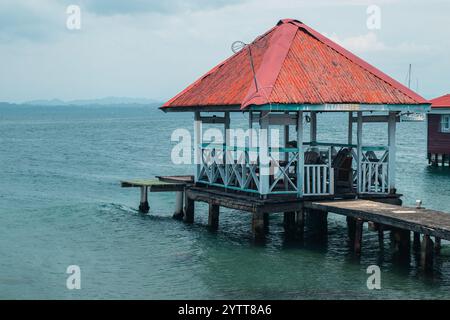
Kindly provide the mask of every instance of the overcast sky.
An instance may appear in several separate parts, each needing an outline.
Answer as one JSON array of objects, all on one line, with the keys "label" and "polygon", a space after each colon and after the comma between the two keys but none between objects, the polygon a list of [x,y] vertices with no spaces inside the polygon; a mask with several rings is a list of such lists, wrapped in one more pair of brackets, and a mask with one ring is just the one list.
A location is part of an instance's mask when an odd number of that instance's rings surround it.
[{"label": "overcast sky", "polygon": [[[428,99],[450,92],[450,36],[448,20],[450,12],[450,0],[419,1],[415,0],[341,0],[169,0],[159,1],[119,0],[0,0],[0,101],[19,102],[36,99],[89,99],[110,96],[139,97],[166,100],[177,93],[212,67],[232,54],[230,47],[234,40],[249,42],[273,26],[280,18],[295,18],[326,35],[404,84],[410,62],[413,66],[412,88]],[[81,7],[81,30],[69,30],[66,26],[67,6],[72,4]],[[373,3],[381,8],[381,30],[368,30],[366,23],[368,16],[366,10]]]}]

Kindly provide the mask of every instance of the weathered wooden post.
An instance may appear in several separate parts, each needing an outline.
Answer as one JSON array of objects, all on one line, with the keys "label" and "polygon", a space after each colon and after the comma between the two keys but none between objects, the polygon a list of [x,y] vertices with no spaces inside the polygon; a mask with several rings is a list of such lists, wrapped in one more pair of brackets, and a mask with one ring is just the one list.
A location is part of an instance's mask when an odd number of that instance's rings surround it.
[{"label": "weathered wooden post", "polygon": [[354,242],[355,236],[356,219],[352,217],[348,216],[346,218],[347,226],[347,230],[348,236],[350,240],[350,241]]},{"label": "weathered wooden post", "polygon": [[413,250],[418,251],[420,250],[421,246],[420,233],[416,232],[414,232],[413,239]]},{"label": "weathered wooden post", "polygon": [[142,213],[148,213],[150,208],[149,209],[148,198],[148,187],[146,186],[141,186],[140,189],[141,193],[140,196],[140,200],[139,211]]},{"label": "weathered wooden post", "polygon": [[184,195],[184,191],[177,191],[176,194],[175,213],[174,211],[173,218],[178,219],[182,219],[184,214],[183,211]]},{"label": "weathered wooden post", "polygon": [[218,229],[219,223],[219,213],[220,209],[219,205],[218,205],[211,202],[209,204],[208,226],[212,229]]},{"label": "weathered wooden post", "polygon": [[266,238],[265,237],[264,218],[264,212],[258,211],[257,211],[253,213],[252,218],[252,230],[254,238],[258,240]]},{"label": "weathered wooden post", "polygon": [[380,224],[378,227],[377,233],[378,231],[378,239],[380,250],[384,250],[384,231],[382,226]]},{"label": "weathered wooden post", "polygon": [[295,231],[296,226],[295,225],[295,212],[284,212],[284,217],[283,224],[285,232],[289,235],[293,235]]},{"label": "weathered wooden post", "polygon": [[434,251],[433,253],[434,244],[433,241],[430,236],[425,234],[423,237],[422,241],[421,250],[421,266],[426,270],[431,270],[433,266]]},{"label": "weathered wooden post", "polygon": [[364,221],[363,220],[358,218],[355,222],[355,226],[354,243],[354,252],[356,255],[360,255],[361,254],[362,242],[362,238]]},{"label": "weathered wooden post", "polygon": [[189,223],[193,223],[194,221],[195,201],[188,196],[187,192],[185,192],[185,203],[184,216],[183,218],[184,222]]},{"label": "weathered wooden post", "polygon": [[302,207],[302,209],[296,212],[296,233],[297,237],[302,239],[304,235],[305,218],[304,214],[304,210]]},{"label": "weathered wooden post", "polygon": [[391,231],[391,243],[394,250],[398,252],[402,255],[409,255],[410,249],[411,235],[409,230],[400,229],[396,228],[392,228]]},{"label": "weathered wooden post", "polygon": [[440,253],[441,247],[441,238],[437,237],[435,237],[435,247],[434,245],[435,251],[436,253]]},{"label": "weathered wooden post", "polygon": [[319,210],[310,209],[305,209],[306,223],[307,228],[312,234],[316,238],[326,238],[328,231],[328,223],[327,219],[328,215],[328,212]]}]

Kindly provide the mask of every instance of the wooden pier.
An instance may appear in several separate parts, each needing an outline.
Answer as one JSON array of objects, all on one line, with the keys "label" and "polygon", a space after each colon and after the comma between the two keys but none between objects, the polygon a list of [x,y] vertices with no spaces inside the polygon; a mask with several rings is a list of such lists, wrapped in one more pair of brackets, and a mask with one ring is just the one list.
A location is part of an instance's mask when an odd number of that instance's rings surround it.
[{"label": "wooden pier", "polygon": [[327,235],[327,220],[329,212],[346,216],[347,220],[348,235],[356,255],[360,255],[362,251],[362,238],[365,222],[369,230],[378,232],[380,251],[384,245],[384,233],[389,230],[392,246],[401,254],[410,254],[410,249],[421,250],[422,264],[425,269],[432,268],[434,255],[440,251],[441,239],[450,240],[450,214],[434,210],[401,206],[400,195],[394,194],[378,195],[364,195],[364,198],[355,199],[355,194],[332,196],[326,199],[322,197],[309,197],[299,198],[287,195],[263,199],[257,196],[246,193],[215,187],[209,187],[195,184],[190,176],[162,176],[157,179],[122,181],[122,187],[139,187],[141,191],[140,211],[145,213],[149,210],[147,192],[176,192],[176,205],[174,217],[182,219],[187,223],[193,223],[195,215],[195,202],[203,202],[209,204],[208,217],[208,226],[216,230],[219,226],[220,206],[252,214],[252,220],[251,229],[255,239],[263,239],[268,227],[270,214],[283,214],[285,231],[288,235],[302,238],[306,224],[309,230],[318,235]]}]

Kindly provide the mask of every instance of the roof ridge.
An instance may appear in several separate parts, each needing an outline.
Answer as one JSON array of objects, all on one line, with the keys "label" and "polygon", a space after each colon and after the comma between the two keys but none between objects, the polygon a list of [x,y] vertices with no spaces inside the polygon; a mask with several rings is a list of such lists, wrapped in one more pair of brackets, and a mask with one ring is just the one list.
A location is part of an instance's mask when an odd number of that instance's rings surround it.
[{"label": "roof ridge", "polygon": [[297,27],[302,29],[322,43],[353,63],[354,63],[379,79],[392,87],[398,91],[419,103],[428,103],[426,99],[421,96],[386,74],[377,68],[371,65],[330,39],[326,37],[310,27],[301,22],[295,20],[291,20],[285,23],[295,24]]},{"label": "roof ridge", "polygon": [[[255,75],[258,87],[258,92],[254,82],[249,87],[247,94],[241,103],[241,109],[245,109],[249,104],[267,104],[276,81],[280,73],[285,60],[291,47],[298,28],[291,28],[292,24],[282,23],[282,19],[276,26],[275,34],[271,37],[270,42],[257,71]],[[264,94],[264,97],[260,95],[260,93]]]}]

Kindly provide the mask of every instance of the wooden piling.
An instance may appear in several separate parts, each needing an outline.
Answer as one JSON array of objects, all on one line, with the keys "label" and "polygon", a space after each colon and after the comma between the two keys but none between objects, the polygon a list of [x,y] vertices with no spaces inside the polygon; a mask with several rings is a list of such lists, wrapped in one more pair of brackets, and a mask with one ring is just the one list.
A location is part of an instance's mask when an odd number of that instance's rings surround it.
[{"label": "wooden piling", "polygon": [[150,208],[149,209],[148,198],[148,187],[146,186],[141,186],[140,189],[141,192],[140,199],[139,211],[142,213],[148,213]]},{"label": "wooden piling", "polygon": [[304,232],[305,221],[304,210],[300,210],[295,213],[296,217],[295,216],[296,228],[296,233],[298,238],[303,238]]},{"label": "wooden piling", "polygon": [[195,202],[194,200],[185,195],[185,203],[184,216],[183,218],[184,222],[189,223],[193,223],[194,221]]},{"label": "wooden piling", "polygon": [[208,225],[211,229],[217,229],[219,225],[219,213],[220,209],[219,205],[215,204],[210,202],[209,205]]},{"label": "wooden piling", "polygon": [[283,224],[285,232],[290,235],[294,234],[296,227],[295,218],[296,218],[295,214],[297,213],[293,212],[284,212],[284,215]]},{"label": "wooden piling", "polygon": [[260,211],[257,211],[253,213],[252,218],[252,229],[253,235],[255,239],[264,239],[265,235],[264,220],[264,213]]},{"label": "wooden piling", "polygon": [[426,270],[431,270],[433,266],[434,252],[433,253],[434,245],[433,241],[429,235],[424,235],[422,240],[421,249],[421,266]]},{"label": "wooden piling", "polygon": [[395,251],[403,255],[407,255],[410,253],[411,235],[409,230],[402,229],[396,228],[392,228],[391,231],[391,244],[394,250]]},{"label": "wooden piling", "polygon": [[441,238],[437,237],[435,237],[435,243],[434,245],[435,253],[440,253],[441,247]]},{"label": "wooden piling", "polygon": [[378,238],[379,246],[380,250],[384,250],[384,231],[382,226],[379,226],[377,231],[378,233]]},{"label": "wooden piling", "polygon": [[182,219],[184,214],[183,212],[184,196],[184,192],[182,191],[177,191],[176,193],[176,197],[175,202],[176,200],[174,215],[173,213],[173,218],[178,219]]},{"label": "wooden piling", "polygon": [[415,251],[419,251],[421,247],[421,244],[420,233],[416,232],[414,232],[413,239],[413,250]]},{"label": "wooden piling", "polygon": [[355,235],[356,219],[352,217],[348,216],[346,217],[347,225],[347,231],[349,239],[353,242],[355,237],[354,237]]},{"label": "wooden piling", "polygon": [[364,221],[361,219],[356,219],[355,224],[354,243],[354,252],[356,255],[360,255],[361,254],[362,242],[363,227]]},{"label": "wooden piling", "polygon": [[329,213],[326,211],[311,209],[305,209],[305,220],[308,231],[313,236],[317,238],[323,238],[327,236],[328,232],[328,222],[327,218]]}]

